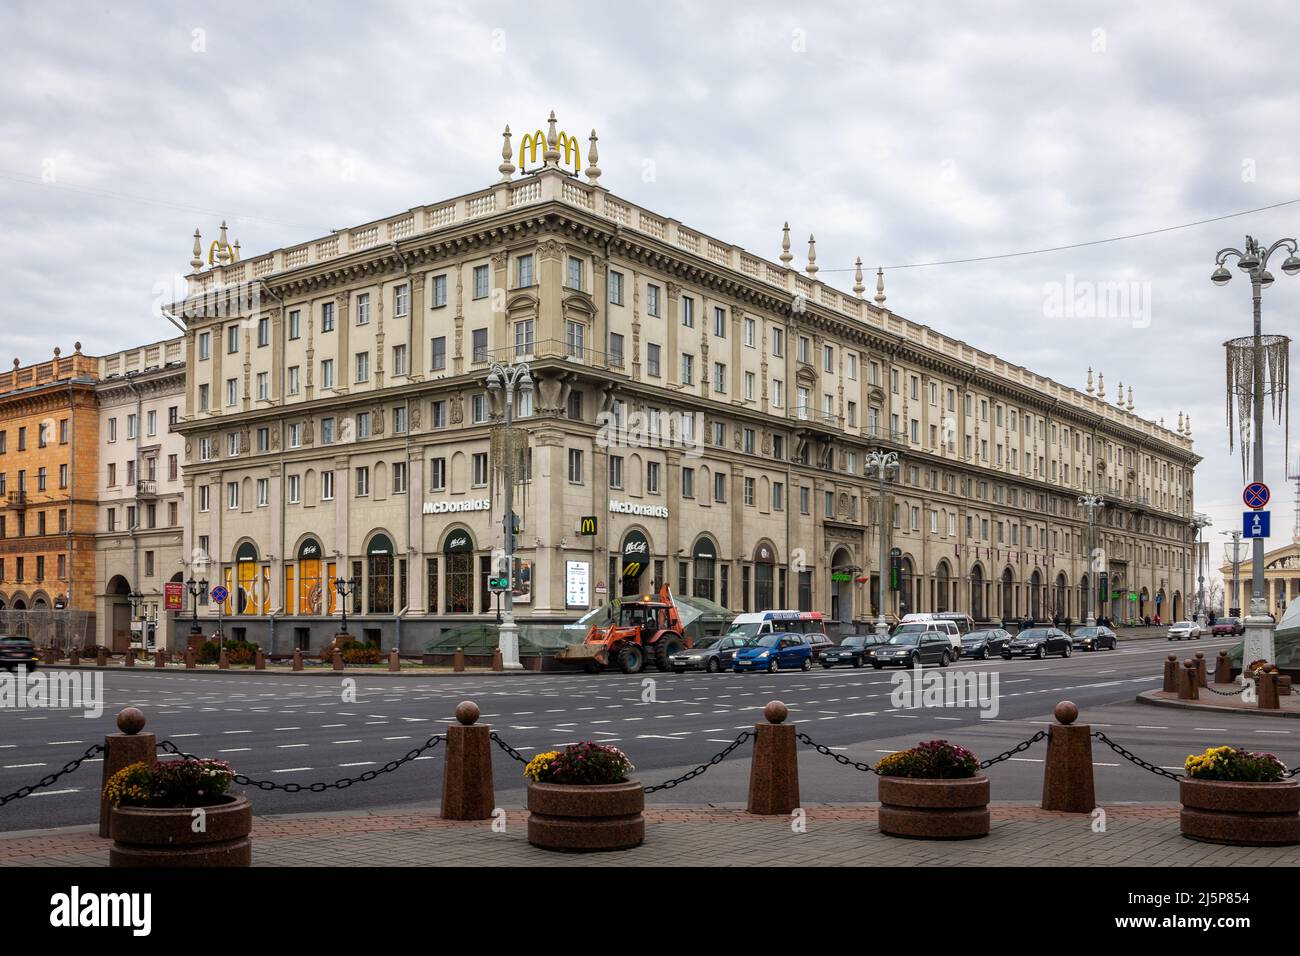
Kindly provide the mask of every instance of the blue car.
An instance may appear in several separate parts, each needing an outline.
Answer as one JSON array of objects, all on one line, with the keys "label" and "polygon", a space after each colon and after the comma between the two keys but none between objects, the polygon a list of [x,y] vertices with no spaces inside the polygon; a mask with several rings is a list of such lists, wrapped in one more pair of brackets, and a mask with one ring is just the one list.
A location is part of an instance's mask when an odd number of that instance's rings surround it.
[{"label": "blue car", "polygon": [[800,669],[808,672],[812,666],[813,649],[797,634],[775,633],[762,636],[736,652],[733,661],[733,671],[737,673],[744,671],[763,670],[773,674],[780,669]]}]

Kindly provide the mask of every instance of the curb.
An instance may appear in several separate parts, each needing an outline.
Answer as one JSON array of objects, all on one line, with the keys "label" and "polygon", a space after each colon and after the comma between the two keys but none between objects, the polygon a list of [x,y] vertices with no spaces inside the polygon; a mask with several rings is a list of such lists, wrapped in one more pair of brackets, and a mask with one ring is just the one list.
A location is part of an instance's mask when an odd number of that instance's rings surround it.
[{"label": "curb", "polygon": [[1238,713],[1267,719],[1282,718],[1300,718],[1300,711],[1288,711],[1284,710],[1272,711],[1243,708],[1233,708],[1197,702],[1187,702],[1146,696],[1151,692],[1141,692],[1136,697],[1136,702],[1150,706],[1209,712],[1220,714],[1234,714]]},{"label": "curb", "polygon": [[557,672],[535,671],[527,669],[503,671],[479,670],[467,670],[459,673],[447,670],[400,671],[395,673],[384,670],[371,670],[354,668],[335,671],[327,665],[298,672],[280,669],[259,671],[252,668],[232,668],[225,670],[208,667],[189,669],[178,667],[157,668],[150,664],[127,668],[121,665],[104,666],[81,664],[75,666],[62,662],[54,665],[39,664],[36,672],[54,670],[78,672],[85,671],[126,672],[177,674],[254,675],[293,678],[329,676],[353,676],[399,678],[454,677],[458,678],[475,677],[551,676]]}]

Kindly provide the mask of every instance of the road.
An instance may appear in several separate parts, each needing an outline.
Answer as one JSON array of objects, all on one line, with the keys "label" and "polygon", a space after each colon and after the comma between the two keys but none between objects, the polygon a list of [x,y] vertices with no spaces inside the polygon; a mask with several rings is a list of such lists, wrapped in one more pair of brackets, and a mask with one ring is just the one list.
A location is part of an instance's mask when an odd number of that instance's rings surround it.
[{"label": "road", "polygon": [[[941,736],[962,743],[982,758],[998,754],[1048,725],[1058,700],[1075,700],[1088,723],[1157,765],[1180,769],[1186,755],[1223,742],[1276,751],[1288,764],[1300,761],[1300,722],[1135,705],[1135,694],[1157,686],[1164,655],[1204,650],[1209,659],[1235,641],[1210,639],[1173,645],[1161,640],[1124,643],[1115,652],[1077,653],[1068,659],[967,662],[947,669],[998,677],[997,714],[981,717],[979,709],[893,707],[890,698],[895,673],[849,668],[768,674],[534,674],[391,677],[350,674],[272,675],[253,672],[105,671],[105,712],[95,720],[73,711],[0,709],[0,796],[34,782],[115,730],[114,717],[123,706],[141,707],[153,732],[191,753],[224,759],[252,779],[307,783],[352,776],[401,756],[443,730],[460,700],[475,700],[489,724],[526,756],[585,738],[614,743],[629,753],[644,784],[657,784],[703,762],[760,719],[765,702],[780,698],[803,733],[854,760],[873,763],[886,753]],[[341,790],[295,794],[252,792],[258,813],[336,811],[435,805],[440,797],[442,757],[436,749],[390,774]],[[80,824],[94,821],[101,766],[92,762],[42,792],[0,807],[0,831]],[[875,776],[854,771],[806,747],[800,747],[801,790],[805,803],[876,800]],[[1094,743],[1096,789],[1101,802],[1176,801],[1174,783],[1142,770]],[[749,744],[709,772],[681,786],[652,795],[651,803],[743,803],[746,797]],[[994,801],[1038,801],[1045,743],[989,769]],[[493,752],[498,803],[515,807],[525,803],[521,767],[502,752]]]}]

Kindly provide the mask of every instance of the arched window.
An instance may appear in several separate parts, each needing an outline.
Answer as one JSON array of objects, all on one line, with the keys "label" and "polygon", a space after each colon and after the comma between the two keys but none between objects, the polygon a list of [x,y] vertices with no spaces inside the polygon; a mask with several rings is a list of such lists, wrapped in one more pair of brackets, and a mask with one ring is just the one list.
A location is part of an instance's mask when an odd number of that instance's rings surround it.
[{"label": "arched window", "polygon": [[774,570],[775,552],[768,544],[760,544],[755,553],[755,560],[754,607],[756,611],[770,610],[774,609],[773,596]]},{"label": "arched window", "polygon": [[707,536],[701,536],[695,543],[692,554],[693,566],[692,596],[711,600],[715,600],[715,571],[717,555],[716,544]]},{"label": "arched window", "polygon": [[296,595],[296,601],[286,606],[287,614],[320,615],[325,612],[325,597],[327,588],[324,576],[323,551],[320,542],[314,538],[306,538],[300,546],[298,552],[296,588],[292,579],[293,569],[292,564],[286,564],[286,602],[290,595]]},{"label": "arched window", "polygon": [[474,542],[466,530],[455,529],[447,534],[443,546],[446,568],[446,612],[453,614],[473,614],[474,589],[473,570]]},{"label": "arched window", "polygon": [[627,598],[641,594],[641,582],[644,574],[650,563],[650,545],[645,535],[640,530],[630,529],[624,535],[622,546],[621,594]]},{"label": "arched window", "polygon": [[970,571],[970,613],[973,619],[979,621],[985,619],[984,606],[984,588],[983,573],[980,565],[975,565]]},{"label": "arched window", "polygon": [[391,614],[394,609],[394,553],[392,541],[383,533],[374,535],[367,549],[367,584],[368,612],[372,614]]}]

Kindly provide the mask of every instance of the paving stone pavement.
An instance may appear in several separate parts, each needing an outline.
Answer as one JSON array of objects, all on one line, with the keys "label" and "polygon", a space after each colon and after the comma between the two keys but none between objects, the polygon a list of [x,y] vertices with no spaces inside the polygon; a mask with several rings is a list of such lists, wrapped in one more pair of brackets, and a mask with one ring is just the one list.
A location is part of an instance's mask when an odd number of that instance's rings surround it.
[{"label": "paving stone pavement", "polygon": [[[875,805],[815,805],[805,808],[804,832],[796,832],[789,817],[754,817],[733,806],[675,807],[648,809],[646,844],[631,851],[582,855],[561,855],[529,847],[526,838],[526,810],[506,808],[504,832],[494,831],[491,822],[455,822],[438,819],[436,809],[259,816],[254,821],[254,866],[718,866],[920,866],[943,865],[1002,866],[1300,866],[1300,847],[1270,848],[1226,847],[1189,841],[1178,834],[1178,804],[1121,805],[1106,807],[1105,832],[1094,832],[1092,815],[1044,811],[1033,805],[991,804],[992,832],[987,839],[941,842],[895,839],[879,833]],[[109,841],[100,838],[91,826],[0,835],[0,866],[106,866]]]}]

